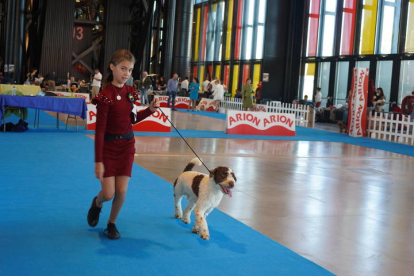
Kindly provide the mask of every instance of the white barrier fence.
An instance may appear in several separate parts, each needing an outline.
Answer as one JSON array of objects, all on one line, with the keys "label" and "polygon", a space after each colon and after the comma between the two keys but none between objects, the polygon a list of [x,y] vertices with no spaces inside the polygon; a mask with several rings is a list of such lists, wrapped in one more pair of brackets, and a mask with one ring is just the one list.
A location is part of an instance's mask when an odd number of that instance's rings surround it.
[{"label": "white barrier fence", "polygon": [[368,122],[367,137],[382,140],[390,141],[399,143],[410,144],[414,144],[414,119],[412,119],[408,116],[400,114],[388,113],[376,113],[368,117]]},{"label": "white barrier fence", "polygon": [[275,113],[294,114],[295,116],[295,122],[296,126],[300,126],[307,127],[309,123],[311,128],[314,126],[314,120],[315,116],[310,116],[311,114],[311,110],[312,110],[313,113],[313,109],[311,109],[309,105],[301,105],[288,103],[284,103],[272,101],[271,102],[267,102],[266,107],[266,111],[269,112]]},{"label": "white barrier fence", "polygon": [[[266,103],[266,105],[254,105],[254,111],[261,111],[274,113],[293,114],[295,115],[295,126],[313,127],[315,118],[314,114],[310,113],[315,111],[307,105],[301,105],[285,103],[282,103],[278,101],[271,101]],[[223,102],[221,100],[220,107],[224,114],[226,109],[235,110],[242,110],[243,103],[241,98],[237,98],[225,97]]]}]

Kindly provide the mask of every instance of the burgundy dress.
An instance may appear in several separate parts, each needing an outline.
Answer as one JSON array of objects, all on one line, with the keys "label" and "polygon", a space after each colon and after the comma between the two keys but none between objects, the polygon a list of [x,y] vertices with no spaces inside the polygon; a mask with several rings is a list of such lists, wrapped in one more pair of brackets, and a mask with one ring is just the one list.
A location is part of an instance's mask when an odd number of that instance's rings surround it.
[{"label": "burgundy dress", "polygon": [[[139,97],[133,87],[125,85],[123,88],[119,88],[109,83],[91,102],[97,105],[97,114],[95,140],[95,162],[103,162],[104,166],[104,177],[119,176],[131,176],[131,172],[134,159],[135,149],[135,138],[127,140],[123,139],[108,141],[104,141],[105,132],[116,135],[121,135],[132,131],[131,123],[136,123],[143,120],[152,114],[150,107],[138,113],[137,120],[133,122],[131,116],[131,112],[133,105],[127,96],[130,92],[136,100]],[[118,94],[122,100],[117,100]]]}]

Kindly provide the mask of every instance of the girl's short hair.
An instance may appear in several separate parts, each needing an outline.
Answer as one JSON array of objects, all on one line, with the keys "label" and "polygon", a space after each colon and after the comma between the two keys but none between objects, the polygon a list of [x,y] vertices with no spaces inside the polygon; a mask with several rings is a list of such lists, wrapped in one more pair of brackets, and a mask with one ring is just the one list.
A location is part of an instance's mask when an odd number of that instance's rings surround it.
[{"label": "girl's short hair", "polygon": [[110,64],[112,64],[115,66],[116,66],[123,61],[126,60],[135,64],[136,60],[133,54],[128,50],[122,49],[124,50],[119,50],[117,51],[112,55],[108,65],[108,74],[104,82],[105,84],[105,86],[109,84],[113,81],[113,76],[112,72],[110,68]]}]

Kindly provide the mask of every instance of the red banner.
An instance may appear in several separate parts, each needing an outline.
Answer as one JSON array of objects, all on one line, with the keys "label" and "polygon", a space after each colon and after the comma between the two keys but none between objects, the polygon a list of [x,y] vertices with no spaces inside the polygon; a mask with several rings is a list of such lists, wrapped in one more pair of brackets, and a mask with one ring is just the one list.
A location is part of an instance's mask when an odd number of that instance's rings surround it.
[{"label": "red banner", "polygon": [[368,93],[368,89],[369,69],[365,68],[353,68],[353,77],[352,86],[349,103],[348,126],[348,135],[355,137],[364,137],[366,130],[367,105]]}]

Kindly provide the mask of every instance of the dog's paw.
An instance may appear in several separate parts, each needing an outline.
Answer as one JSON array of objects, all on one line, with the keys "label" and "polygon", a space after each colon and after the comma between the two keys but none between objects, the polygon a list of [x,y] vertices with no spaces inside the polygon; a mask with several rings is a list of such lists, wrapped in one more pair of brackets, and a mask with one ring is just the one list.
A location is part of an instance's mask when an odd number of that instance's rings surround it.
[{"label": "dog's paw", "polygon": [[198,228],[194,226],[192,230],[192,233],[197,234],[198,234],[199,230]]},{"label": "dog's paw", "polygon": [[181,219],[182,217],[182,215],[177,213],[175,215],[176,220],[177,219]]},{"label": "dog's paw", "polygon": [[209,236],[210,238],[209,234],[205,233],[200,233],[200,237],[205,240],[209,240]]},{"label": "dog's paw", "polygon": [[186,218],[182,218],[182,221],[186,224],[190,224],[191,222],[191,220]]}]

